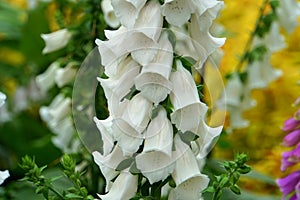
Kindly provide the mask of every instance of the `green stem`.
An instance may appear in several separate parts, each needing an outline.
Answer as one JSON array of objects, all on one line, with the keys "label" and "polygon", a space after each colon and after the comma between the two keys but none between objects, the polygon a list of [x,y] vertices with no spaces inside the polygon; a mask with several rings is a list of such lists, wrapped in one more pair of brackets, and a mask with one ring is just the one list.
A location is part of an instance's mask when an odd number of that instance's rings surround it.
[{"label": "green stem", "polygon": [[49,184],[48,186],[49,190],[50,190],[54,193],[61,199],[63,200],[64,199],[63,195],[58,192],[52,185],[53,184]]},{"label": "green stem", "polygon": [[254,36],[256,35],[256,31],[263,18],[265,8],[266,8],[269,2],[269,0],[264,0],[264,1],[261,7],[260,8],[258,17],[255,24],[255,27],[250,36],[246,44],[244,49],[243,54],[239,62],[236,67],[236,71],[241,71],[242,69],[243,64],[247,57],[247,55],[250,49],[253,42]]}]

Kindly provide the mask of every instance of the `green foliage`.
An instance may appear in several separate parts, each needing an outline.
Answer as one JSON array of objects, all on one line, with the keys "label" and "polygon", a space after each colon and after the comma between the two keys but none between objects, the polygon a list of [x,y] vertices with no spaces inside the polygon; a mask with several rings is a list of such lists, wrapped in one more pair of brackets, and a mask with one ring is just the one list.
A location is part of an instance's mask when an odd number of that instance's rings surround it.
[{"label": "green foliage", "polygon": [[204,192],[214,193],[213,194],[213,200],[219,200],[221,197],[225,188],[229,188],[232,192],[240,196],[241,192],[241,191],[238,185],[237,184],[241,175],[249,173],[251,171],[251,167],[245,163],[249,160],[247,154],[242,153],[240,154],[235,154],[235,156],[234,161],[224,161],[223,165],[225,172],[217,176],[215,176],[215,179],[211,184]]},{"label": "green foliage", "polygon": [[20,164],[21,168],[26,171],[25,176],[22,180],[27,181],[33,183],[36,187],[35,192],[38,194],[42,194],[44,198],[49,199],[66,200],[77,199],[90,200],[94,199],[93,196],[89,195],[87,188],[83,184],[81,178],[82,174],[75,170],[76,164],[75,160],[68,155],[64,155],[61,161],[61,165],[63,169],[63,172],[66,178],[67,178],[71,181],[72,185],[71,187],[64,189],[66,190],[61,191],[54,186],[54,182],[62,178],[61,176],[52,176],[51,178],[47,178],[43,175],[45,170],[47,166],[39,167],[37,165],[34,158],[32,158],[26,155],[26,156],[22,158],[22,162]]}]

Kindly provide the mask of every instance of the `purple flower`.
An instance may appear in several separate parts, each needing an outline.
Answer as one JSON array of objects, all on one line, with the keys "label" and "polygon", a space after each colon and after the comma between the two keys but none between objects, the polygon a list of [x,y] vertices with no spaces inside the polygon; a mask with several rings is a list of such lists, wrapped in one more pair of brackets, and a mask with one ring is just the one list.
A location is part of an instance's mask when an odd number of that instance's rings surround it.
[{"label": "purple flower", "polygon": [[298,144],[295,149],[291,150],[292,151],[285,152],[282,154],[281,169],[283,171],[285,171],[288,167],[298,163],[300,160],[300,144]]},{"label": "purple flower", "polygon": [[[282,200],[283,199],[287,198],[285,197],[287,196],[296,189],[298,189],[300,181],[300,170],[296,171],[283,178],[279,179],[276,180],[277,185],[280,187],[280,190],[283,194]],[[294,200],[300,199],[298,198],[297,197],[297,195],[293,195],[297,198],[295,199],[295,197],[291,197],[290,200],[294,199]]]},{"label": "purple flower", "polygon": [[290,118],[284,122],[284,125],[282,129],[284,131],[291,131],[295,129],[299,126],[300,126],[300,120],[298,120],[292,117],[293,118]]},{"label": "purple flower", "polygon": [[297,144],[300,140],[300,129],[296,129],[298,130],[295,130],[291,132],[287,135],[284,138],[283,145],[288,146],[292,146]]}]

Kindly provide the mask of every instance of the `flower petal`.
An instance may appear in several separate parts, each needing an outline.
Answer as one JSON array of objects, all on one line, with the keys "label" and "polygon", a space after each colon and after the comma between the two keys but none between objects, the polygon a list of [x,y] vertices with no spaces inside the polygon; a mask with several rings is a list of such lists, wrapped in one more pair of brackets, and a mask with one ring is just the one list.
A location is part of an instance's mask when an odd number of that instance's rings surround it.
[{"label": "flower petal", "polygon": [[42,39],[45,41],[46,45],[42,52],[44,54],[50,53],[57,50],[61,49],[66,46],[71,38],[72,34],[66,29],[62,29],[48,34],[41,34]]},{"label": "flower petal", "polygon": [[6,179],[10,176],[10,175],[8,170],[4,170],[6,171],[0,171],[0,186],[5,180]]}]

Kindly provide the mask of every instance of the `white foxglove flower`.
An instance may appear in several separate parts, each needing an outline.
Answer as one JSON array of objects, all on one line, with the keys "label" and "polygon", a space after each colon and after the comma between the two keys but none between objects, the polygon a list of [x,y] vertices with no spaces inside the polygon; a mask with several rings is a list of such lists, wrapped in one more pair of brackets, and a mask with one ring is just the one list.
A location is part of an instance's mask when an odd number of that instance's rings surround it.
[{"label": "white foxglove flower", "polygon": [[110,27],[115,28],[119,27],[120,26],[120,22],[116,16],[115,15],[113,8],[111,4],[111,0],[103,0],[101,3],[101,7],[104,15],[104,19],[105,21]]},{"label": "white foxglove flower", "polygon": [[0,107],[4,105],[6,99],[6,95],[4,93],[0,92]]},{"label": "white foxglove flower", "polygon": [[191,74],[183,67],[181,62],[177,60],[177,71],[171,73],[170,79],[173,85],[173,89],[170,95],[170,99],[172,104],[174,108],[174,112],[171,115],[171,120],[173,124],[175,124],[178,129],[183,132],[191,130],[195,128],[206,113],[208,108],[204,103],[200,102],[199,95],[193,78]]},{"label": "white foxglove flower", "polygon": [[[225,41],[225,38],[219,38],[212,36],[210,32],[209,33],[209,29],[212,24],[208,19],[209,15],[209,12],[206,12],[200,16],[193,14],[191,18],[191,22],[189,25],[189,30],[192,40],[195,49],[198,55],[197,56],[198,66],[196,66],[196,69],[199,70],[207,59],[209,55],[210,55],[220,47],[224,45]],[[221,5],[223,4],[219,4],[217,5]],[[218,8],[219,10],[219,7],[215,7]]]},{"label": "white foxglove flower", "polygon": [[51,127],[55,127],[62,119],[64,119],[71,114],[71,100],[69,97],[65,98],[64,97],[62,94],[58,94],[52,102],[48,107],[45,106],[41,107],[40,111],[40,115],[43,120]]},{"label": "white foxglove flower", "polygon": [[0,171],[0,186],[5,180],[6,179],[10,176],[10,175],[8,170],[4,170],[6,171]]},{"label": "white foxglove flower", "polygon": [[160,109],[157,116],[151,121],[147,129],[146,135],[145,137],[144,148],[142,153],[136,156],[136,165],[138,169],[142,172],[144,176],[148,178],[148,179],[151,184],[158,181],[163,180],[169,176],[172,172],[174,168],[174,162],[172,156],[173,134],[172,123],[168,120],[165,109]]},{"label": "white foxglove flower", "polygon": [[133,27],[138,16],[141,10],[144,6],[147,0],[111,0],[113,8],[114,8],[115,14],[119,19],[122,25],[128,28],[132,28]]},{"label": "white foxglove flower", "polygon": [[112,130],[112,120],[113,120],[111,116],[104,120],[100,120],[95,117],[94,116],[94,120],[98,129],[99,129],[102,138],[103,144],[103,156],[107,156],[110,153],[114,146],[114,142]]},{"label": "white foxglove flower", "polygon": [[298,1],[296,0],[286,0],[278,2],[280,3],[279,6],[276,11],[279,19],[279,21],[282,27],[289,33],[293,32],[293,31],[298,24],[298,18],[300,14],[300,5]]},{"label": "white foxglove flower", "polygon": [[[221,101],[220,99],[217,103],[219,108],[226,109],[226,105],[237,106],[240,104],[241,99],[243,91],[243,88],[244,86],[238,74],[232,74],[229,80],[228,80],[226,84],[224,93],[222,94]],[[225,106],[224,104],[225,102]]]},{"label": "white foxglove flower", "polygon": [[284,37],[281,33],[280,35],[280,27],[278,23],[279,22],[272,22],[270,29],[270,30],[266,36],[265,36],[264,40],[267,47],[271,52],[275,52],[281,50],[286,47],[286,43],[285,42]]},{"label": "white foxglove flower", "polygon": [[248,79],[248,87],[252,89],[262,88],[266,88],[270,83],[278,78],[283,74],[280,70],[276,69],[273,68],[270,63],[270,59],[271,55],[269,54],[264,55],[264,56],[262,61],[255,61],[252,63],[247,67]]},{"label": "white foxglove flower", "polygon": [[135,23],[133,28],[143,33],[148,37],[155,41],[159,39],[162,30],[163,22],[163,17],[161,13],[161,8],[160,4],[156,1],[149,1],[143,8],[140,12],[140,13]]},{"label": "white foxglove flower", "polygon": [[103,200],[128,200],[135,196],[137,189],[138,181],[138,177],[137,175],[133,175],[129,172],[121,172],[119,176],[117,177],[108,193],[104,195],[97,195]]},{"label": "white foxglove flower", "polygon": [[249,121],[243,118],[242,114],[244,110],[240,108],[236,107],[228,106],[227,109],[230,114],[230,128],[233,129],[240,128],[244,128],[249,126]]},{"label": "white foxglove flower", "polygon": [[167,21],[172,25],[177,26],[181,26],[185,24],[190,18],[191,14],[195,12],[195,6],[191,0],[166,0],[163,5],[162,8],[162,13],[166,18]]},{"label": "white foxglove flower", "polygon": [[108,101],[108,107],[111,113],[110,112],[111,116],[118,107],[117,108],[113,108],[130,92],[131,89],[134,85],[134,78],[138,75],[140,70],[140,66],[133,60],[132,61],[131,57],[128,57],[118,65],[115,72],[111,72],[111,77],[107,79],[98,78],[98,80],[104,90],[106,98]]},{"label": "white foxglove flower", "polygon": [[44,73],[38,75],[35,80],[38,87],[43,93],[47,92],[49,89],[55,85],[55,77],[57,69],[59,69],[60,65],[58,62],[53,62],[47,69]]},{"label": "white foxglove flower", "polygon": [[172,174],[173,179],[176,184],[176,187],[170,191],[169,200],[177,200],[182,199],[197,200],[201,198],[201,192],[207,187],[209,182],[209,178],[205,175],[201,174],[199,165],[193,153],[190,148],[186,144],[182,142],[178,136],[175,136],[174,140],[175,142],[175,149],[176,149],[175,153],[178,157],[174,171]]},{"label": "white foxglove flower", "polygon": [[106,191],[106,192],[109,191],[110,184],[109,186],[108,184],[120,173],[117,171],[116,170],[121,161],[125,160],[127,158],[123,156],[123,153],[121,149],[117,146],[115,146],[115,147],[111,153],[105,156],[96,151],[94,152],[93,153],[93,157],[95,162],[99,167],[102,173],[105,178],[107,184]]},{"label": "white foxglove flower", "polygon": [[163,152],[167,155],[170,156],[172,155],[173,135],[173,128],[171,123],[167,117],[167,113],[166,113],[165,109],[161,108],[160,107],[157,116],[153,119],[152,119],[147,128],[145,135],[145,139],[143,152],[159,151]]},{"label": "white foxglove flower", "polygon": [[163,180],[166,178],[174,171],[175,165],[174,159],[163,152],[159,151],[151,151],[153,152],[149,152],[138,154],[136,157],[136,165],[137,167],[145,177],[149,180],[150,184]]},{"label": "white foxglove flower", "polygon": [[44,40],[46,45],[42,52],[44,54],[50,53],[63,48],[66,46],[71,38],[72,34],[66,29],[62,29],[48,34],[41,34],[42,39]]},{"label": "white foxglove flower", "polygon": [[195,130],[192,130],[193,133],[199,136],[199,138],[194,141],[190,142],[194,145],[192,149],[198,160],[205,158],[210,151],[213,145],[214,145],[213,141],[219,136],[222,130],[223,126],[215,127],[210,127],[203,121],[205,120],[201,120],[198,126]]},{"label": "white foxglove flower", "polygon": [[74,146],[71,144],[75,143],[74,139],[74,135],[76,131],[74,127],[72,118],[70,117],[68,117],[50,126],[51,131],[52,131],[57,134],[52,138],[52,140],[53,144],[60,149],[65,153],[72,153],[77,152],[78,148],[77,147],[73,148]]},{"label": "white foxglove flower", "polygon": [[124,155],[130,155],[136,152],[142,143],[144,139],[144,135],[142,133],[145,129],[150,119],[152,108],[152,103],[146,99],[140,94],[136,94],[130,101],[127,105],[121,117],[113,120],[113,132],[115,140],[116,140],[124,153]]},{"label": "white foxglove flower", "polygon": [[60,88],[72,82],[76,76],[77,70],[73,67],[78,64],[75,62],[70,62],[64,67],[66,68],[60,68],[56,70],[55,74],[55,78],[54,78],[57,85]]},{"label": "white foxglove flower", "polygon": [[160,40],[160,48],[156,56],[152,62],[147,65],[143,66],[141,73],[136,77],[135,82],[136,89],[141,91],[141,94],[156,105],[160,102],[164,100],[170,92],[172,88],[172,85],[169,79],[172,68],[173,58],[173,53],[172,46],[167,37],[167,34],[163,34]]}]

